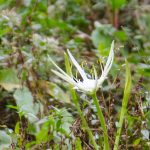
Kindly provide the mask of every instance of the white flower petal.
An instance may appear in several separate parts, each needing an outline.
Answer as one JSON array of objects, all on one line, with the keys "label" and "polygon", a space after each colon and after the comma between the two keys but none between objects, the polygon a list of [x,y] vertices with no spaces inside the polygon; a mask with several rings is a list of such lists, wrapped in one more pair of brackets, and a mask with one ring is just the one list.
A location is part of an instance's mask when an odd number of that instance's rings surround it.
[{"label": "white flower petal", "polygon": [[103,71],[102,70],[102,75],[101,76],[98,80],[98,86],[101,86],[104,81],[107,77],[109,70],[111,69],[114,57],[114,40],[111,45],[111,47],[108,59],[107,60],[106,64]]},{"label": "white flower petal", "polygon": [[113,52],[114,48],[114,40],[111,45],[111,47],[108,59],[107,60],[106,64],[104,68],[104,72],[106,72],[106,70],[109,71],[113,62],[114,54],[114,50]]},{"label": "white flower petal", "polygon": [[75,84],[77,83],[70,77],[66,76],[63,74],[62,74],[59,72],[55,70],[52,70],[52,72],[61,78],[69,83],[74,85]]},{"label": "white flower petal", "polygon": [[49,59],[58,70],[64,75],[69,78],[71,77],[61,69],[52,59],[48,56]]},{"label": "white flower petal", "polygon": [[87,79],[87,77],[83,69],[82,69],[78,63],[72,55],[68,49],[67,51],[69,56],[71,60],[79,72],[83,79],[83,80]]},{"label": "white flower petal", "polygon": [[98,80],[97,75],[97,73],[95,67],[94,70],[94,79],[88,79],[85,72],[84,71],[80,66],[73,56],[72,55],[68,49],[67,52],[68,50],[68,54],[71,60],[79,72],[83,79],[83,81],[82,81],[75,79],[74,81],[73,77],[70,76],[66,73],[60,68],[59,67],[53,60],[49,57],[50,60],[57,69],[59,71],[53,70],[51,71],[62,79],[71,84],[74,86],[74,89],[80,90],[80,91],[88,93],[91,93],[98,90],[98,89],[102,84],[107,77],[109,71],[112,65],[114,57],[114,40],[111,45],[111,47],[109,55],[105,66],[103,70],[102,68],[102,74],[100,78]]},{"label": "white flower petal", "polygon": [[78,81],[76,87],[75,88],[85,92],[90,92],[90,93],[94,91],[95,90],[96,90],[97,85],[97,81],[93,79],[89,79],[82,81]]}]

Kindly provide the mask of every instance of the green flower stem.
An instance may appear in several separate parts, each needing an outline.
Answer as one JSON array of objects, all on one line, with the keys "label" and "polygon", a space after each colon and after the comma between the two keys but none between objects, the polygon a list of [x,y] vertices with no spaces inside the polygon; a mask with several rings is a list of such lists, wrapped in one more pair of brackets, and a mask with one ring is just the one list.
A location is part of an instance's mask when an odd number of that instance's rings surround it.
[{"label": "green flower stem", "polygon": [[[72,85],[70,85],[70,90],[73,101],[78,112],[82,121],[82,123],[86,130],[93,145],[95,150],[98,150],[99,149],[98,146],[95,141],[93,134],[91,130],[88,126],[88,124],[83,114],[81,108],[80,110],[80,105],[79,105],[77,96],[75,90],[74,90]],[[66,54],[66,53],[64,54],[65,60],[65,64],[67,73],[71,76],[72,76],[72,73],[68,57]]]},{"label": "green flower stem", "polygon": [[103,131],[104,141],[104,150],[109,150],[110,149],[109,145],[108,138],[107,130],[105,121],[101,108],[99,104],[99,102],[96,95],[96,93],[95,91],[92,95],[93,100],[97,110],[99,120]]},{"label": "green flower stem", "polygon": [[131,79],[131,75],[128,63],[126,60],[126,81],[124,90],[124,94],[123,98],[121,111],[120,115],[120,119],[119,122],[116,136],[115,140],[114,149],[112,150],[118,150],[118,148],[120,137],[121,132],[122,128],[125,115],[127,111],[127,106],[131,90],[131,81],[132,83]]},{"label": "green flower stem", "polygon": [[79,114],[82,121],[83,125],[84,126],[86,130],[93,145],[95,149],[96,150],[98,150],[98,147],[96,143],[92,132],[88,126],[88,124],[83,114],[81,109],[80,108],[76,94],[76,93],[72,88],[71,92],[73,100],[74,103]]}]

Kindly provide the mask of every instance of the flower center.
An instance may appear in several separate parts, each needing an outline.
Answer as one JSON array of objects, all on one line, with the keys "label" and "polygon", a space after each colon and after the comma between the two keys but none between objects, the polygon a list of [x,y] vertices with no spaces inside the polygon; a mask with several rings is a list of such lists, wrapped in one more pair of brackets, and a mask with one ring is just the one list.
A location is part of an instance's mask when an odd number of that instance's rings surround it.
[{"label": "flower center", "polygon": [[80,86],[78,87],[82,87],[83,90],[90,91],[91,92],[96,89],[97,85],[97,81],[93,79],[85,79],[87,80],[79,81],[76,83]]}]

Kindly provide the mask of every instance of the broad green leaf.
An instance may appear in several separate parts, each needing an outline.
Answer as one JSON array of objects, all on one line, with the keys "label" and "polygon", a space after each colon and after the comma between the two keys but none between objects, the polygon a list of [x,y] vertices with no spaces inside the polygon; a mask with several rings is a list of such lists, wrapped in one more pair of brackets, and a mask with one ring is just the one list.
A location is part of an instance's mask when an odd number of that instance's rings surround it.
[{"label": "broad green leaf", "polygon": [[1,29],[0,27],[0,37],[1,37],[9,33],[10,31],[10,29],[9,28],[5,28]]},{"label": "broad green leaf", "polygon": [[20,111],[21,112],[28,118],[30,122],[33,122],[38,120],[38,117],[37,119],[36,115],[38,111],[38,105],[36,102],[34,105],[33,101],[33,97],[31,93],[28,88],[25,87],[21,89],[17,89],[14,94],[15,95],[13,95],[16,101],[18,107]]},{"label": "broad green leaf", "polygon": [[111,25],[109,24],[104,24],[106,25],[101,24],[98,22],[96,22],[95,25],[96,26],[95,31],[94,29],[91,35],[91,38],[94,46],[96,47],[99,52],[100,56],[108,56],[108,55],[110,48],[111,43],[113,39],[114,38],[112,38],[114,34],[116,29]]},{"label": "broad green leaf", "polygon": [[125,5],[126,4],[126,0],[106,0],[108,3],[112,8],[113,9],[118,9]]},{"label": "broad green leaf", "polygon": [[93,43],[95,47],[96,47],[100,50],[103,50],[109,47],[107,46],[110,45],[111,41],[110,37],[107,36],[100,31],[98,30],[94,30],[92,33],[92,37],[91,35]]},{"label": "broad green leaf", "polygon": [[5,89],[8,91],[11,91],[16,88],[20,88],[21,86],[19,83],[19,78],[18,80],[17,75],[14,69],[4,69],[0,70],[0,85]]},{"label": "broad green leaf", "polygon": [[[36,134],[36,139],[37,143],[46,142],[49,140],[53,139],[53,135],[54,137],[53,133],[54,132],[50,130],[55,128],[55,119],[54,121],[53,117],[49,117],[49,119],[45,122],[44,123],[41,128],[41,129],[37,135]],[[48,133],[52,132],[51,133],[51,134]]]},{"label": "broad green leaf", "polygon": [[140,143],[141,139],[139,138],[137,139],[133,142],[133,145],[136,146]]},{"label": "broad green leaf", "polygon": [[114,33],[115,37],[121,41],[126,41],[127,40],[127,36],[125,32],[120,30],[121,31],[117,31]]},{"label": "broad green leaf", "polygon": [[146,77],[150,77],[150,65],[142,63],[141,62],[138,66],[137,71],[138,73],[145,76]]},{"label": "broad green leaf", "polygon": [[49,90],[46,91],[52,96],[56,98],[54,99],[61,100],[63,102],[70,103],[70,98],[69,97],[60,87],[53,83],[49,82],[47,83],[49,87]]},{"label": "broad green leaf", "polygon": [[62,118],[61,119],[62,125],[61,123],[61,128],[63,128],[64,129],[66,134],[69,135],[71,132],[70,128],[73,121],[73,118],[71,114],[64,108],[65,109],[62,109],[60,113],[61,113]]},{"label": "broad green leaf", "polygon": [[11,143],[11,137],[4,131],[0,130],[0,150],[4,150],[4,148],[9,148],[9,147]]}]

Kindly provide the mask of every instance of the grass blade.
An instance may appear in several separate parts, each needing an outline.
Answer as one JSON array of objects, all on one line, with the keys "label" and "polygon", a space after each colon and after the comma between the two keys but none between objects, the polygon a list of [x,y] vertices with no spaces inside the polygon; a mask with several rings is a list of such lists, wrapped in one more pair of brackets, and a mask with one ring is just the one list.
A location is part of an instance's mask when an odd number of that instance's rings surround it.
[{"label": "grass blade", "polygon": [[127,106],[131,90],[131,81],[132,83],[131,79],[131,75],[129,67],[127,60],[126,61],[126,81],[124,90],[124,94],[123,98],[121,111],[120,115],[120,119],[119,122],[116,136],[115,141],[114,150],[118,150],[118,148],[120,137],[121,132],[124,119],[125,115],[127,111]]}]

